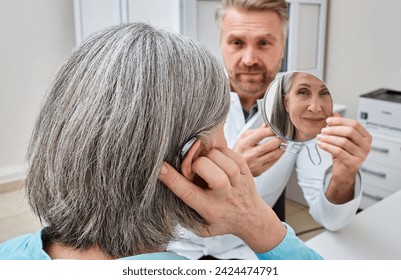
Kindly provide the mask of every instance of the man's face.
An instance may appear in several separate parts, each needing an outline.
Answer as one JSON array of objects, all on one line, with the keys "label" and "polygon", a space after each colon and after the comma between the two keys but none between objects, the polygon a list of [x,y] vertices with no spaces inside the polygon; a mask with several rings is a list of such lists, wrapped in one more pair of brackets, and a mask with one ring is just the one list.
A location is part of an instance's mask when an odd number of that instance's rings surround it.
[{"label": "man's face", "polygon": [[232,8],[230,8],[223,19],[221,26],[221,34],[220,43],[226,69],[230,79],[230,83],[233,90],[238,93],[242,103],[255,103],[257,99],[262,97],[270,83],[273,81],[281,66],[281,62],[284,55],[285,46],[283,36],[283,31],[280,19],[276,13],[271,11],[243,11]]}]

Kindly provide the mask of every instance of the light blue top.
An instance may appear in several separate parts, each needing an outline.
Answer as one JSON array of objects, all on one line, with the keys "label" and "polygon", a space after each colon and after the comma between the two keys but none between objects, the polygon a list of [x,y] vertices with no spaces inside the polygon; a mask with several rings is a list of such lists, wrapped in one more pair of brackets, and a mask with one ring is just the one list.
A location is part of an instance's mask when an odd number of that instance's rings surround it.
[{"label": "light blue top", "polygon": [[256,254],[259,260],[322,260],[323,258],[316,252],[312,249],[305,245],[305,243],[297,237],[293,229],[287,224],[283,223],[286,226],[287,230],[286,234],[284,238],[276,247],[269,251],[265,253]]},{"label": "light blue top", "polygon": [[[12,239],[0,244],[0,260],[51,260],[50,256],[43,250],[42,229],[34,234],[26,234]],[[285,237],[282,242],[273,249],[265,253],[256,254],[260,260],[271,260],[318,259],[322,259],[322,257],[303,243],[295,234],[293,230],[289,225],[285,224],[287,228],[287,232]],[[185,260],[188,259],[175,253],[167,251],[168,252],[163,252],[143,254],[122,258],[122,260]]]}]

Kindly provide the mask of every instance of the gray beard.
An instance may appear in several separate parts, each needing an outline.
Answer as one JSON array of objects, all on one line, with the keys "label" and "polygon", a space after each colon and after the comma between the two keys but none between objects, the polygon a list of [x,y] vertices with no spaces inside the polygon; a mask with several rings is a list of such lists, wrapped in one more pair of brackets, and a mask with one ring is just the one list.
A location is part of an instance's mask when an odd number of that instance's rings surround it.
[{"label": "gray beard", "polygon": [[250,87],[248,86],[244,86],[244,84],[235,80],[232,80],[232,84],[234,84],[238,92],[237,93],[254,96],[255,95],[260,95],[260,97],[263,97],[268,87],[272,81],[268,81],[261,83],[259,83],[259,86],[255,87],[254,86]]}]

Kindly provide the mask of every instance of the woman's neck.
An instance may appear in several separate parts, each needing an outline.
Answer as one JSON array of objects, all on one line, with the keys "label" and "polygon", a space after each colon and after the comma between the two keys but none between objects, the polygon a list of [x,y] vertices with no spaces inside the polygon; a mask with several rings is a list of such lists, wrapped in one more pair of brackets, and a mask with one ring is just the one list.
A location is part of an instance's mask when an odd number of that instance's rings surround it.
[{"label": "woman's neck", "polygon": [[75,249],[69,246],[64,245],[50,241],[45,244],[44,249],[51,259],[65,259],[88,260],[110,260],[114,258],[104,253],[98,246],[94,246],[88,249],[82,250]]}]

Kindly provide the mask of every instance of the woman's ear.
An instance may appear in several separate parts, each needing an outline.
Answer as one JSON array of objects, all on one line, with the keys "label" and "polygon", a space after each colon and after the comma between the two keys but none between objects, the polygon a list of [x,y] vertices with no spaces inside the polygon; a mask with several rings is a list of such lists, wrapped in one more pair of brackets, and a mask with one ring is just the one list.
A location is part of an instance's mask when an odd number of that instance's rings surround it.
[{"label": "woman's ear", "polygon": [[284,99],[284,106],[287,112],[288,113],[289,113],[288,104],[288,96],[285,96]]},{"label": "woman's ear", "polygon": [[201,153],[203,145],[200,139],[196,139],[196,140],[192,146],[188,151],[181,163],[181,172],[188,180],[193,181],[195,175],[192,171],[192,164],[194,160],[198,158]]}]

